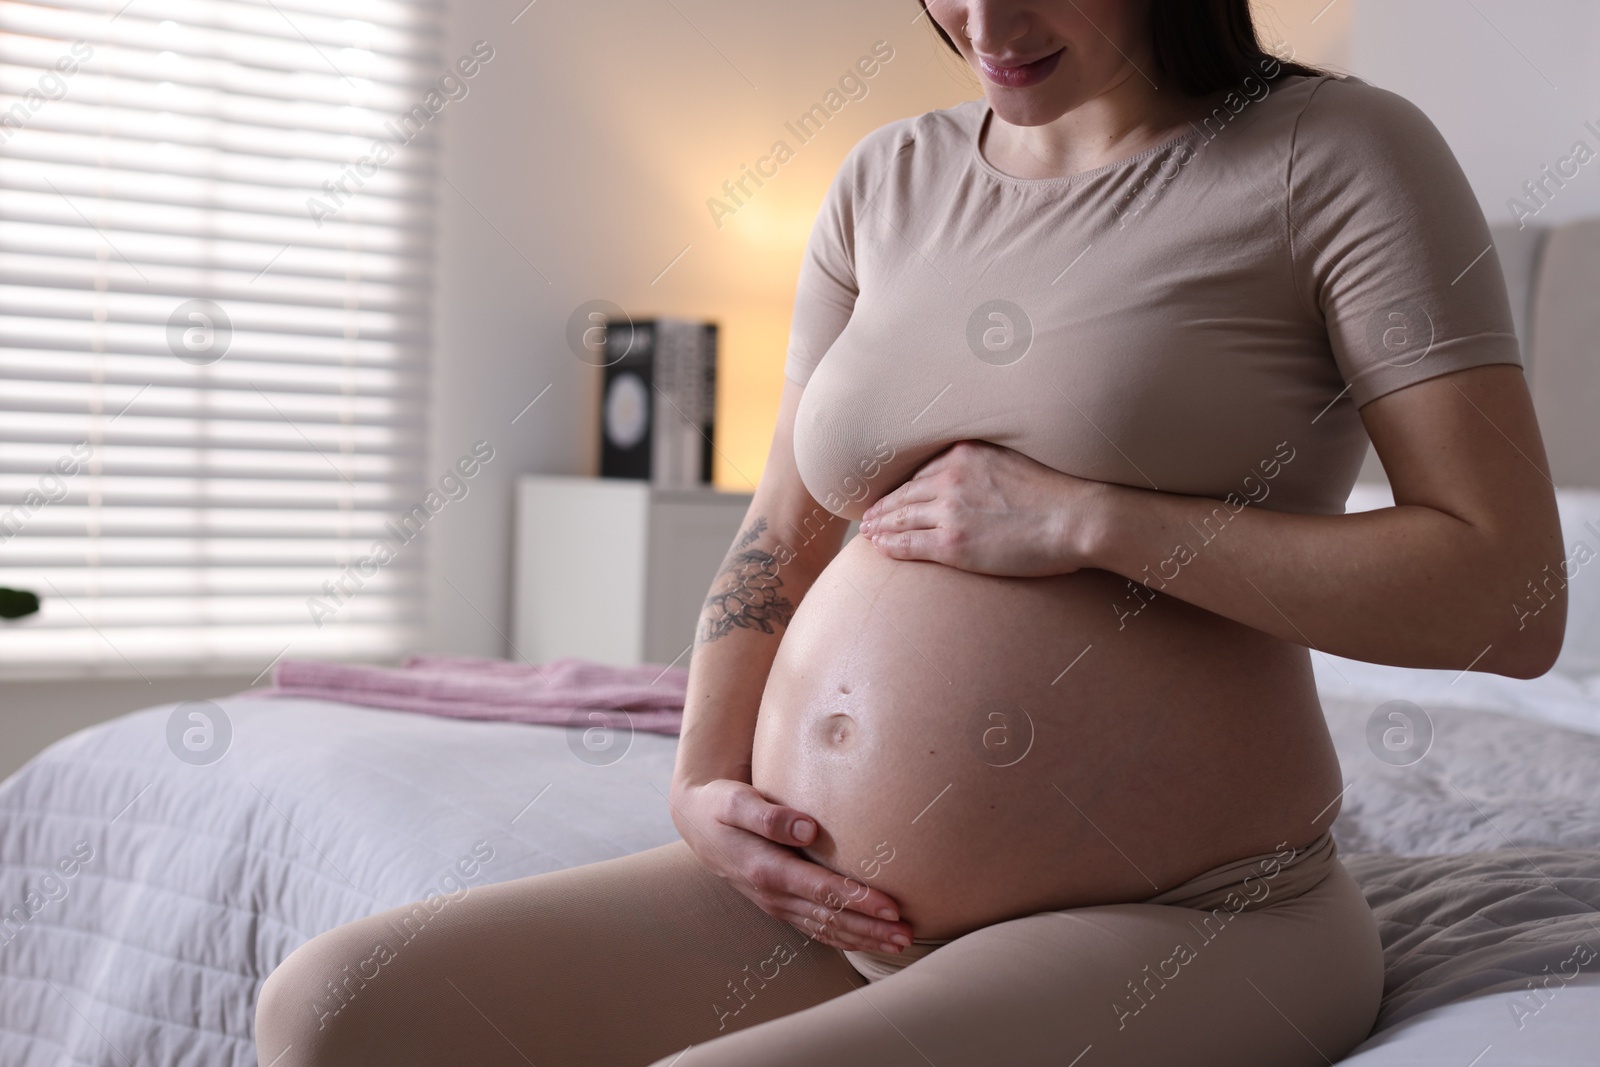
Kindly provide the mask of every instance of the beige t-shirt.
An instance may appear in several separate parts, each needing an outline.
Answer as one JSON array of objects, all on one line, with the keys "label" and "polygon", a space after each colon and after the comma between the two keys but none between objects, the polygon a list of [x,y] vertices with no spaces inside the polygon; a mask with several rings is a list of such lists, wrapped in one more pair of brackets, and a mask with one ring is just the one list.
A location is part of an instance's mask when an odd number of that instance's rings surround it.
[{"label": "beige t-shirt", "polygon": [[842,164],[817,218],[802,266],[785,375],[805,387],[793,437],[799,472],[814,497],[835,513],[853,518],[949,443],[966,438],[995,442],[1078,477],[1319,514],[1340,514],[1368,444],[1356,408],[1406,385],[1477,365],[1520,363],[1503,277],[1481,210],[1451,152],[1431,122],[1409,101],[1354,78],[1285,76],[1229,103],[1159,148],[1068,178],[1029,180],[1007,176],[988,164],[976,147],[990,110],[981,99],[890,124],[863,138]]}]

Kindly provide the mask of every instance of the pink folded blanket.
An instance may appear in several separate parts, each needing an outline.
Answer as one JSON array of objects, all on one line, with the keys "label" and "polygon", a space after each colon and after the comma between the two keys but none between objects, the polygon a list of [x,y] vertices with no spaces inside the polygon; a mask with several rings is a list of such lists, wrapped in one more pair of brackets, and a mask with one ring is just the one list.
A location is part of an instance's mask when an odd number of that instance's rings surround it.
[{"label": "pink folded blanket", "polygon": [[242,696],[311,698],[451,717],[562,725],[591,725],[582,709],[602,709],[625,712],[633,730],[676,735],[680,730],[687,683],[687,669],[650,664],[618,667],[573,657],[559,658],[540,665],[477,658],[416,655],[397,668],[288,659],[275,666],[272,686]]}]

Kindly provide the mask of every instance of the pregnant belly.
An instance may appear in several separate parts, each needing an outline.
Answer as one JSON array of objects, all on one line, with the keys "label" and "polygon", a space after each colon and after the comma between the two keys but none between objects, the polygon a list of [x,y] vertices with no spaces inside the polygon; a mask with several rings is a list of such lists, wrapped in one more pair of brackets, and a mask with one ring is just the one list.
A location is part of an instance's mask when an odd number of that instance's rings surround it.
[{"label": "pregnant belly", "polygon": [[765,796],[815,815],[821,830],[807,856],[891,895],[918,937],[942,938],[1038,910],[1143,899],[1230,860],[1309,842],[1330,824],[1338,809],[1339,767],[1323,721],[1305,650],[1166,596],[1131,598],[1124,578],[1096,569],[1043,579],[995,578],[930,563],[890,560],[858,536],[826,568],[801,603],[781,643],[762,698],[753,751],[752,782]]}]

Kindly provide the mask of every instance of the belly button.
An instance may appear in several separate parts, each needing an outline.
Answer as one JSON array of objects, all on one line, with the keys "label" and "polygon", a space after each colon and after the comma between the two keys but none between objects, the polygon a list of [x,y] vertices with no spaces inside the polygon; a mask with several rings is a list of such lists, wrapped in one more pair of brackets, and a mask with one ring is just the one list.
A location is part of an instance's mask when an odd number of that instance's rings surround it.
[{"label": "belly button", "polygon": [[838,746],[847,745],[852,738],[854,731],[854,721],[846,714],[835,714],[829,716],[824,725],[826,740],[831,744]]}]

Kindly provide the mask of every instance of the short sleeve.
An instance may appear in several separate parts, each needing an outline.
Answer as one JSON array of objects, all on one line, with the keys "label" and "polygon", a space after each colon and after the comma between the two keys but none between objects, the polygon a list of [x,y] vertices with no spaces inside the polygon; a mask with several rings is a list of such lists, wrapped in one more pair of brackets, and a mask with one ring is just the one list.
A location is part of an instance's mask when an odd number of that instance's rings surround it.
[{"label": "short sleeve", "polygon": [[855,211],[857,190],[862,179],[862,145],[858,145],[847,157],[833,179],[812,228],[799,273],[791,329],[784,370],[785,378],[803,385],[850,319],[858,293],[855,267]]},{"label": "short sleeve", "polygon": [[1521,363],[1503,275],[1482,210],[1455,157],[1432,122],[1410,101],[1356,79],[1328,79],[1316,86],[1296,124],[1289,155],[1287,221],[1297,286],[1310,311],[1325,323],[1334,357],[1356,407],[1406,386],[1455,371],[1483,365]]}]

